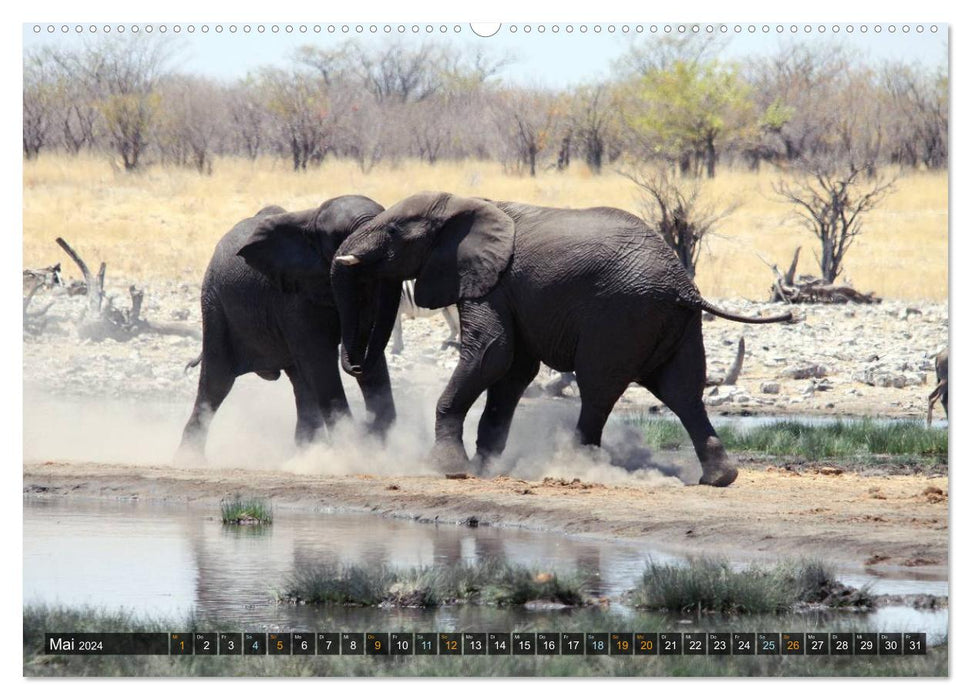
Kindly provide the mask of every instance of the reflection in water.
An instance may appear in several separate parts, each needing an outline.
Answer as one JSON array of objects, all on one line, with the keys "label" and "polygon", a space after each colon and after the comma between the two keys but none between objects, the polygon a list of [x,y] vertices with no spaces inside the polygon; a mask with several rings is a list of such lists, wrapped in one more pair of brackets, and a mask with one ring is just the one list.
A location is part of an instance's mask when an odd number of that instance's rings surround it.
[{"label": "reflection in water", "polygon": [[[274,525],[259,530],[223,526],[216,515],[183,505],[93,501],[84,503],[28,498],[24,502],[24,603],[104,606],[109,609],[126,608],[146,615],[195,615],[203,619],[234,621],[280,629],[317,629],[317,620],[343,623],[346,629],[394,630],[399,629],[503,631],[509,629],[537,629],[567,617],[597,615],[591,611],[540,612],[500,610],[483,606],[456,606],[437,610],[327,609],[325,615],[313,606],[276,605],[276,597],[293,568],[324,563],[402,568],[469,563],[498,558],[561,574],[580,572],[590,581],[590,594],[615,598],[635,584],[649,558],[662,563],[681,559],[629,543],[607,542],[510,529],[437,526],[364,515],[299,513],[276,509]],[[864,619],[872,630],[947,632],[947,611],[915,611],[908,608],[883,608]],[[885,581],[863,576],[840,576],[853,585],[871,584],[873,592],[928,593],[947,596],[947,582]],[[799,629],[832,628],[847,616],[803,616],[793,619]],[[754,617],[717,621],[719,628],[728,631],[751,627]],[[698,629],[712,629],[714,618],[693,621]],[[679,629],[680,618],[670,618],[671,629]],[[861,616],[851,616],[853,625],[861,624]],[[615,603],[614,613],[626,610]]]}]

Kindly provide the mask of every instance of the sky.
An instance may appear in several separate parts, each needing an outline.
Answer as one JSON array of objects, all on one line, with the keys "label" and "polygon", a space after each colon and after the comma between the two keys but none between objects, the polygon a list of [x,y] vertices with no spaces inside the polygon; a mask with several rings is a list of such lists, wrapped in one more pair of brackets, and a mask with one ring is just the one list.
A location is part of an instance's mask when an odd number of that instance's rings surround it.
[{"label": "sky", "polygon": [[[653,24],[503,24],[495,35],[486,38],[476,35],[469,24],[402,25],[394,24],[265,24],[261,34],[256,23],[249,24],[249,34],[243,31],[244,23],[195,23],[191,34],[186,23],[176,35],[174,23],[168,23],[166,36],[175,36],[179,49],[172,66],[181,71],[226,80],[244,77],[247,72],[266,65],[284,66],[297,47],[308,44],[333,48],[349,38],[357,38],[363,43],[384,43],[390,37],[404,37],[406,41],[443,41],[458,48],[487,46],[494,55],[506,55],[514,59],[500,74],[506,82],[559,88],[607,76],[612,63],[635,41],[647,41],[650,36],[663,36],[666,28],[675,34],[682,25],[688,32],[693,25]],[[862,25],[813,23],[807,33],[805,23],[728,25],[724,35],[715,23],[715,33],[728,37],[721,57],[729,59],[772,53],[790,42],[827,45],[839,44],[854,49],[869,61],[900,60],[936,67],[947,64],[949,27],[945,24],[874,24]],[[78,46],[104,37],[103,22],[93,34],[86,23],[80,35],[71,23],[65,35],[61,25],[27,23],[23,25],[24,50],[41,45]],[[118,23],[113,23],[110,34],[117,34]],[[153,24],[153,34],[158,35],[160,24]],[[140,24],[143,36],[147,25]],[[127,34],[133,25],[125,24]],[[708,25],[700,25],[703,34]]]}]

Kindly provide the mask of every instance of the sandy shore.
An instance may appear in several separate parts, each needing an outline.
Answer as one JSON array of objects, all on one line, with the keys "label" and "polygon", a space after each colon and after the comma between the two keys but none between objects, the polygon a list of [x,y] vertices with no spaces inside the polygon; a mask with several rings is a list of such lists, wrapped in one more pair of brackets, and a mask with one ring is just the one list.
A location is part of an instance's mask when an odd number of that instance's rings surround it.
[{"label": "sandy shore", "polygon": [[275,507],[315,510],[340,509],[422,521],[527,528],[600,538],[628,538],[662,550],[755,559],[819,557],[846,567],[913,576],[946,577],[948,561],[948,478],[917,475],[873,477],[806,468],[793,472],[782,466],[754,465],[741,471],[735,485],[725,489],[674,485],[671,480],[659,484],[602,484],[560,478],[531,481],[509,477],[450,479],[439,476],[324,476],[280,471],[225,469],[180,469],[164,466],[49,462],[24,465],[24,494],[41,497],[134,499],[197,503],[215,509],[219,499],[238,493],[270,498]]}]

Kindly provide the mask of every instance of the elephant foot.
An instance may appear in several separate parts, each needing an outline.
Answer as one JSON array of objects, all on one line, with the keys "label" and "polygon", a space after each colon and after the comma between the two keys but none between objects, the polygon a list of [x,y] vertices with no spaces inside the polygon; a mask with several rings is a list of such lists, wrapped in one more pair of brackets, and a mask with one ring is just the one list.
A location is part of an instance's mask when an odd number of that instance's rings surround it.
[{"label": "elephant foot", "polygon": [[737,478],[738,472],[734,467],[728,466],[723,466],[715,469],[706,469],[703,474],[699,482],[700,485],[707,485],[717,487],[726,487],[733,483]]},{"label": "elephant foot", "polygon": [[703,474],[698,484],[719,487],[727,487],[736,480],[738,473],[737,469],[731,464],[727,454],[720,440],[716,437],[709,437],[706,442],[702,453],[703,457],[701,461]]},{"label": "elephant foot", "polygon": [[434,445],[430,455],[430,459],[437,469],[446,472],[457,472],[467,470],[470,465],[464,446],[459,443],[447,442],[439,442]]},{"label": "elephant foot", "polygon": [[469,465],[472,472],[478,475],[482,475],[494,467],[498,462],[501,456],[497,453],[491,453],[477,452],[471,460]]},{"label": "elephant foot", "polygon": [[182,443],[176,452],[173,458],[173,465],[180,468],[193,468],[204,467],[208,464],[203,450],[198,447],[191,444]]}]

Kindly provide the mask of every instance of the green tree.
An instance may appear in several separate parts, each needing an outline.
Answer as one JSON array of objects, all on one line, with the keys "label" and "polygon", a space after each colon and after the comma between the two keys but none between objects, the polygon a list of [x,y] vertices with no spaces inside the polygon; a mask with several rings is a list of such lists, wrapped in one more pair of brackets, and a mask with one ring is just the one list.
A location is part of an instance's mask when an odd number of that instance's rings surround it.
[{"label": "green tree", "polygon": [[649,67],[632,82],[624,110],[627,124],[636,139],[652,153],[677,161],[682,173],[698,175],[703,169],[709,178],[714,177],[719,153],[722,143],[754,125],[756,119],[748,85],[741,79],[736,69],[715,59],[700,61],[678,59],[665,66]]}]

